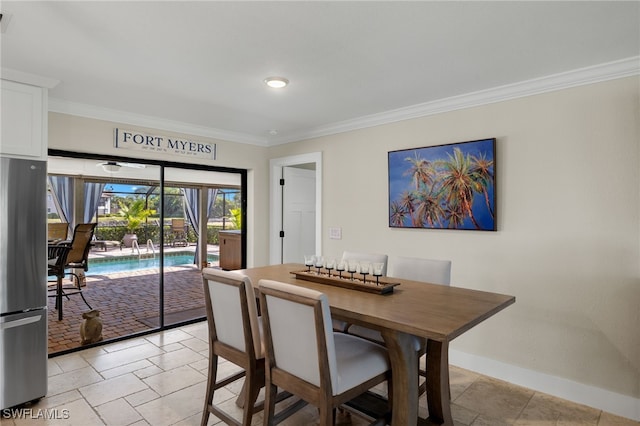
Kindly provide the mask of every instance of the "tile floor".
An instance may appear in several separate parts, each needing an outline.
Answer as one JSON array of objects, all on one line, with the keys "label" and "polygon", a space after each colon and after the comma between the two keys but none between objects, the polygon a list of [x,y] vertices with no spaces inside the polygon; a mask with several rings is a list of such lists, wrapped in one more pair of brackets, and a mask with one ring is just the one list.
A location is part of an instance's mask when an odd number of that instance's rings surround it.
[{"label": "tile floor", "polygon": [[[183,426],[200,424],[207,370],[208,345],[206,321],[125,341],[105,345],[49,359],[49,393],[45,398],[12,416],[0,410],[0,426],[42,425],[78,425],[82,426],[105,425],[178,425]],[[452,410],[456,425],[490,426],[509,425],[639,425],[639,423],[487,377],[456,367],[451,367],[451,384]],[[215,399],[240,416],[234,402],[241,385],[236,383],[216,392]],[[287,426],[316,424],[317,417],[313,407],[308,406],[286,421]],[[337,417],[340,425],[365,425],[366,421],[355,415],[342,415]],[[225,376],[237,368],[232,364],[221,360],[220,373]],[[254,415],[253,425],[262,425],[262,413]],[[220,422],[211,416],[209,425]],[[423,397],[421,407],[426,405]]]}]

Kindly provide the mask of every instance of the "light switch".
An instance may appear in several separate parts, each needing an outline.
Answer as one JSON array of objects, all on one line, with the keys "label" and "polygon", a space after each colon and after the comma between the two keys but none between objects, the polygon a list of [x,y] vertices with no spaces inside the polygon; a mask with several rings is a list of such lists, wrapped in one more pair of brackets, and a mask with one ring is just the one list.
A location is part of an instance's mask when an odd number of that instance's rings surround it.
[{"label": "light switch", "polygon": [[341,238],[341,228],[339,227],[330,227],[329,230],[329,238],[331,239],[335,239],[340,240]]}]

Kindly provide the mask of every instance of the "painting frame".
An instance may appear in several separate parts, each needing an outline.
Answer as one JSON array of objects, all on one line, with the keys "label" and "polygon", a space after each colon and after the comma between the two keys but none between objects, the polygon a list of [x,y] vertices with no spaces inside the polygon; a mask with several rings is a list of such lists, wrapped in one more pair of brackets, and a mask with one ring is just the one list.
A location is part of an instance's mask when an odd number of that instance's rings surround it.
[{"label": "painting frame", "polygon": [[390,228],[437,229],[489,231],[497,231],[496,198],[496,137],[476,140],[397,150],[388,152],[388,215]]}]

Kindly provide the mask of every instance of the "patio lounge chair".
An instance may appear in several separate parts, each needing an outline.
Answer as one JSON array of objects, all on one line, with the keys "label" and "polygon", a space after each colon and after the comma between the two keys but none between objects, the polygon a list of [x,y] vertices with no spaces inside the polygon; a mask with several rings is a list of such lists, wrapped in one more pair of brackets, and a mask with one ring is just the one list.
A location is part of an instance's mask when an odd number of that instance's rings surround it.
[{"label": "patio lounge chair", "polygon": [[99,249],[103,251],[107,251],[110,248],[120,248],[121,251],[123,245],[122,241],[108,240],[99,240],[95,238],[95,235],[94,237],[91,244],[95,249]]}]

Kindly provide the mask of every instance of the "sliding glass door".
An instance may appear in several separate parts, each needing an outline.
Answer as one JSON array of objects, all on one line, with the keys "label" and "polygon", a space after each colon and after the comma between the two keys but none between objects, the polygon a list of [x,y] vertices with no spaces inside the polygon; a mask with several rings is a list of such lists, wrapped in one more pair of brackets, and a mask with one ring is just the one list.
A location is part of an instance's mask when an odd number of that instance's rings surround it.
[{"label": "sliding glass door", "polygon": [[[49,158],[50,202],[48,206],[49,222],[69,222],[69,239],[74,224],[86,222],[98,223],[89,256],[89,267],[86,273],[83,294],[93,308],[99,310],[103,325],[103,340],[111,340],[205,318],[201,272],[202,267],[219,267],[219,231],[241,228],[242,196],[247,174],[243,171],[217,171],[195,166],[160,163],[156,164],[108,159],[71,153],[57,152]],[[49,352],[53,353],[80,348],[79,339],[70,338],[78,333],[82,318],[88,307],[72,296],[63,301],[65,316],[62,321],[57,321],[55,305],[50,305],[49,338]]]},{"label": "sliding glass door", "polygon": [[241,179],[239,174],[197,170],[188,170],[167,166],[164,170],[164,227],[165,231],[164,252],[164,324],[169,325],[204,317],[205,313],[204,297],[202,285],[201,269],[208,266],[219,267],[219,231],[237,226],[232,219],[233,212],[240,208]]}]

